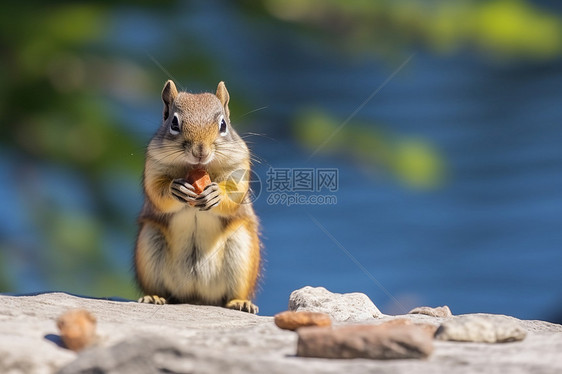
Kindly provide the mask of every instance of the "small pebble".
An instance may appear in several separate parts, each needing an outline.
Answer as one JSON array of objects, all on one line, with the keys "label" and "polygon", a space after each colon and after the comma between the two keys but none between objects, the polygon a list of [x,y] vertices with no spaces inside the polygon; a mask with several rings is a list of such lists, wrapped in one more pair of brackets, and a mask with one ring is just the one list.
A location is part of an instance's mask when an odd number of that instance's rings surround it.
[{"label": "small pebble", "polygon": [[275,323],[279,328],[293,331],[301,327],[310,326],[331,326],[332,322],[330,317],[328,314],[317,312],[302,312],[286,311],[275,315],[274,320]]},{"label": "small pebble", "polygon": [[397,318],[382,323],[377,326],[389,327],[398,326],[415,326],[424,330],[432,336],[433,336],[440,325],[436,325],[427,323],[414,323],[411,319],[403,318]]},{"label": "small pebble", "polygon": [[451,311],[449,307],[445,305],[446,306],[436,307],[434,308],[425,306],[412,309],[408,314],[422,314],[434,317],[451,317],[452,315]]},{"label": "small pebble", "polygon": [[61,315],[57,320],[57,326],[59,329],[62,341],[68,349],[75,351],[79,351],[89,346],[95,341],[96,335],[96,319],[92,314],[85,310],[78,309],[76,310],[70,310]]},{"label": "small pebble", "polygon": [[461,315],[442,323],[438,330],[436,331],[435,338],[439,340],[471,342],[500,343],[519,341],[523,340],[527,334],[524,328],[522,328],[519,322],[513,318],[500,315],[480,315]]}]

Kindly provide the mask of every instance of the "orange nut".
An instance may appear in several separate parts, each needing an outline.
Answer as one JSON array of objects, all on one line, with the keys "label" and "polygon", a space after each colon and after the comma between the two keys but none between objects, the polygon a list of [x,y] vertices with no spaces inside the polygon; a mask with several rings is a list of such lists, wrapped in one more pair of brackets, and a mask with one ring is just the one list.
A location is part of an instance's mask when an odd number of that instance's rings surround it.
[{"label": "orange nut", "polygon": [[198,194],[202,193],[205,188],[210,184],[211,184],[211,180],[208,173],[203,169],[194,169],[189,172],[187,178],[187,182],[191,184],[194,188],[196,193]]}]

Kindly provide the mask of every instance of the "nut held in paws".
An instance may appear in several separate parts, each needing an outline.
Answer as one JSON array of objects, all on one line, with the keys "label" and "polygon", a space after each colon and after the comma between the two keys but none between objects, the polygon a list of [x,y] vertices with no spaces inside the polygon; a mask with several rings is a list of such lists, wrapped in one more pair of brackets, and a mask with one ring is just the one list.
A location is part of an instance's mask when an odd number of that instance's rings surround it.
[{"label": "nut held in paws", "polygon": [[202,193],[205,188],[210,184],[211,184],[211,180],[209,174],[203,169],[195,169],[190,171],[186,179],[194,188],[196,193],[198,194]]}]

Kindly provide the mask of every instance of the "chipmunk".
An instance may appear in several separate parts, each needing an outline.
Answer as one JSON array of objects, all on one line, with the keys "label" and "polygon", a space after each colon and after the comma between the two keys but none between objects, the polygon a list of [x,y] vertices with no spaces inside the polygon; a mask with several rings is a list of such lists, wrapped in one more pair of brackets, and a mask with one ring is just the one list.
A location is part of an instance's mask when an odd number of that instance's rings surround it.
[{"label": "chipmunk", "polygon": [[[134,265],[137,281],[144,294],[138,302],[158,304],[185,303],[217,305],[253,313],[258,313],[258,307],[251,302],[260,270],[260,245],[258,221],[249,196],[250,154],[247,146],[231,125],[229,117],[229,94],[223,81],[219,83],[215,95],[210,93],[194,94],[178,91],[173,81],[167,80],[161,95],[164,105],[162,124],[147,147],[143,181],[145,200],[139,219],[139,230],[134,253]],[[205,169],[213,182],[198,195],[185,178],[192,169]]]}]

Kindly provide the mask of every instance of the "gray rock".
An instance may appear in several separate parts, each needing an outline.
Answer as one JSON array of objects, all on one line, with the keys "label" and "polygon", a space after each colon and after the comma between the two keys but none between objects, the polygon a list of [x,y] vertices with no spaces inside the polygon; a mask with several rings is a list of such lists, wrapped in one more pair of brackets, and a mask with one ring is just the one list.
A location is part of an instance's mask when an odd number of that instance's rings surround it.
[{"label": "gray rock", "polygon": [[[255,327],[273,325],[273,317],[263,317],[218,307],[188,305],[167,305],[163,306],[78,297],[63,293],[45,293],[32,296],[8,296],[0,295],[0,373],[51,373],[83,355],[63,348],[56,322],[57,318],[69,309],[86,309],[97,318],[97,333],[99,337],[99,349],[110,349],[114,344],[141,336],[150,336],[154,339],[169,338],[187,345],[187,339],[200,339],[199,345],[212,344],[215,334],[238,340],[229,332]],[[295,344],[296,338],[278,334],[274,342],[268,343],[280,350],[287,345],[285,352],[294,354],[293,349],[284,342],[288,339]],[[204,334],[213,335],[209,339],[204,338]],[[278,330],[274,325],[271,330]]]},{"label": "gray rock", "polygon": [[322,287],[313,287],[307,286],[291,293],[289,301],[289,310],[294,311],[302,311],[321,312],[330,315],[333,321],[338,321],[342,322],[347,321],[364,321],[382,317],[383,315],[368,297],[362,293],[351,293],[343,294],[333,293]]},{"label": "gray rock", "polygon": [[518,320],[512,317],[497,315],[462,315],[451,319],[441,324],[435,335],[436,339],[443,340],[471,342],[500,343],[518,341],[522,340],[526,337],[527,333]]},{"label": "gray rock", "polygon": [[434,317],[440,317],[444,318],[453,316],[452,315],[452,314],[449,307],[445,305],[446,306],[436,307],[430,307],[424,306],[415,308],[411,310],[408,314],[422,314]]},{"label": "gray rock", "polygon": [[385,324],[381,325],[349,325],[335,328],[323,327],[304,327],[297,330],[298,336],[297,355],[303,357],[334,358],[338,359],[351,358],[363,358],[384,360],[391,359],[416,359],[428,357],[433,350],[433,335],[424,328],[413,325],[394,325]]},{"label": "gray rock", "polygon": [[124,372],[149,373],[153,373],[167,369],[174,369],[169,372],[175,372],[188,371],[193,368],[186,367],[180,368],[176,361],[170,358],[174,356],[182,356],[187,363],[192,356],[187,352],[181,351],[181,347],[178,348],[174,342],[165,337],[160,337],[156,339],[146,336],[137,336],[135,340],[128,339],[116,344],[109,349],[100,347],[88,350],[81,354],[78,359],[72,362],[59,371],[59,374],[82,373],[92,372],[107,373],[116,373],[120,370]]},{"label": "gray rock", "polygon": [[[397,373],[467,373],[481,372],[508,373],[562,373],[562,326],[542,321],[517,321],[527,332],[527,338],[515,344],[481,344],[435,340],[433,352],[428,360],[334,360],[296,357],[297,333],[276,328],[272,317],[258,316],[217,307],[186,305],[165,305],[161,306],[78,297],[62,293],[48,293],[32,296],[0,296],[0,374],[72,372],[123,373],[142,373],[154,368],[182,373],[279,373],[296,372],[306,374],[319,372],[345,374],[372,372],[384,374]],[[97,318],[98,345],[78,354],[62,347],[55,322],[57,317],[70,308],[86,309]],[[405,318],[415,324],[438,324],[442,318],[416,314],[401,316],[386,316],[371,320],[372,325]]]}]

